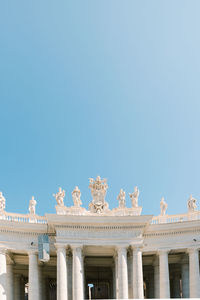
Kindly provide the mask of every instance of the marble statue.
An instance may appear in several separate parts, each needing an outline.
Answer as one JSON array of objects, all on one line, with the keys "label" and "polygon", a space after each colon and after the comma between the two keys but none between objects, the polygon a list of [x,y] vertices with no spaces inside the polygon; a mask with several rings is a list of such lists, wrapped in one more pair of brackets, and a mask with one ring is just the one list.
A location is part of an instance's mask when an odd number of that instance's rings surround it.
[{"label": "marble statue", "polygon": [[80,207],[82,204],[82,202],[80,198],[81,197],[81,193],[77,185],[74,190],[72,192],[72,196],[73,202],[75,207]]},{"label": "marble statue", "polygon": [[108,210],[108,204],[105,200],[105,198],[108,186],[107,184],[107,180],[105,179],[101,179],[100,175],[99,177],[98,175],[95,181],[93,178],[88,179],[90,180],[89,188],[90,188],[93,199],[91,203],[89,205],[90,211],[94,213],[101,213],[107,210]]},{"label": "marble statue", "polygon": [[57,202],[58,206],[64,206],[64,203],[65,191],[61,189],[63,188],[59,187],[59,192],[55,194],[52,195],[55,197],[55,198]]},{"label": "marble statue", "polygon": [[3,212],[4,212],[5,206],[5,199],[1,191],[0,193],[0,213]]},{"label": "marble statue", "polygon": [[32,196],[32,198],[29,203],[29,212],[31,215],[35,215],[36,203],[37,205],[36,199],[35,201],[34,196]]},{"label": "marble statue", "polygon": [[160,203],[160,211],[161,209],[160,215],[163,216],[167,213],[166,212],[168,206],[166,202],[164,201],[164,197],[162,197]]},{"label": "marble statue", "polygon": [[117,198],[117,199],[119,202],[119,208],[125,208],[126,207],[125,198],[125,191],[122,189],[120,189],[120,192]]},{"label": "marble statue", "polygon": [[139,190],[137,186],[135,187],[134,188],[134,192],[133,193],[129,193],[129,195],[131,199],[132,204],[132,208],[134,208],[138,207],[138,204]]},{"label": "marble statue", "polygon": [[193,197],[191,194],[190,196],[187,203],[188,209],[189,214],[191,212],[192,212],[196,211],[197,207],[197,200],[194,198]]}]

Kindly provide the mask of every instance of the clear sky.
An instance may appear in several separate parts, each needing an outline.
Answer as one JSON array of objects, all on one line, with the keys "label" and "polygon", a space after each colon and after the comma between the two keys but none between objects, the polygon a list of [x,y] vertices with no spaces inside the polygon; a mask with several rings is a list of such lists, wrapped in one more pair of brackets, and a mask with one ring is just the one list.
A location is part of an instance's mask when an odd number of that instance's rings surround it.
[{"label": "clear sky", "polygon": [[6,198],[6,211],[27,213],[29,201],[33,194],[37,201],[37,214],[55,213],[55,200],[52,195],[60,186],[66,190],[65,205],[72,205],[71,192],[77,184],[82,192],[82,202],[86,208],[91,200],[88,178],[99,175],[108,179],[109,188],[106,198],[112,208],[118,206],[117,198],[120,188],[125,188],[127,205],[130,206],[129,194],[137,184],[140,191],[139,204],[143,206],[143,214],[159,214],[160,199],[163,195],[168,205],[168,214],[183,213],[187,211],[187,200],[190,194],[200,200],[200,20],[200,1],[168,0],[159,1],[75,0],[56,0],[14,1],[1,1],[0,9],[0,189]]}]

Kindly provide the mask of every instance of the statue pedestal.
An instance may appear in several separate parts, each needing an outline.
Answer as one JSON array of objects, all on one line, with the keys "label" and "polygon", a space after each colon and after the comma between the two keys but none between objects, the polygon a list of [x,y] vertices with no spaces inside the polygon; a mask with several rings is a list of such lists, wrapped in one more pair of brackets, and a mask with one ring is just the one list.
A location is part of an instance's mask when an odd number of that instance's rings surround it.
[{"label": "statue pedestal", "polygon": [[188,213],[188,220],[197,220],[198,218],[198,212],[196,211],[191,211],[189,212]]},{"label": "statue pedestal", "polygon": [[30,215],[29,213],[29,223],[37,223],[37,220],[35,215]]},{"label": "statue pedestal", "polygon": [[74,206],[70,207],[62,206],[57,205],[56,207],[55,205],[56,211],[56,213],[59,215],[85,215],[86,211],[86,209],[82,207],[78,207]]},{"label": "statue pedestal", "polygon": [[142,211],[142,207],[128,208],[127,207],[121,208],[117,207],[119,208],[115,208],[112,210],[112,214],[116,216],[140,216]]},{"label": "statue pedestal", "polygon": [[67,209],[67,214],[74,215],[85,215],[86,213],[86,209],[82,207],[79,207],[73,206]]},{"label": "statue pedestal", "polygon": [[130,208],[128,208],[128,211],[129,215],[134,216],[140,216],[142,211],[142,207],[139,206],[137,207],[132,208],[134,207]]},{"label": "statue pedestal", "polygon": [[58,205],[55,206],[56,210],[56,213],[59,215],[65,215],[66,213],[66,208],[68,207],[66,207],[63,205],[64,206]]},{"label": "statue pedestal", "polygon": [[160,215],[159,216],[159,224],[166,223],[167,223],[167,219],[168,215],[162,215],[164,216]]}]

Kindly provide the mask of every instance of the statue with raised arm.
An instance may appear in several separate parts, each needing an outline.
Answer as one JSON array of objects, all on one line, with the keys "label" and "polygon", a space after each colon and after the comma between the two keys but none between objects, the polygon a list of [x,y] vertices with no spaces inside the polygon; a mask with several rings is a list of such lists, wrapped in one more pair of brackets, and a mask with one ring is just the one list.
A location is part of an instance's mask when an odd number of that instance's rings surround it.
[{"label": "statue with raised arm", "polygon": [[2,192],[0,192],[0,213],[4,212],[5,208],[5,203],[6,201],[4,197]]},{"label": "statue with raised arm", "polygon": [[160,210],[160,215],[163,216],[167,213],[166,212],[168,206],[166,202],[164,201],[164,197],[162,197],[160,203],[160,208],[161,212]]},{"label": "statue with raised arm", "polygon": [[59,187],[59,189],[58,193],[52,195],[55,197],[55,198],[57,202],[58,206],[64,206],[64,203],[65,191],[61,189],[63,188]]},{"label": "statue with raised arm", "polygon": [[35,201],[34,196],[32,196],[32,198],[29,202],[29,212],[31,215],[35,215],[36,203],[37,205],[36,199]]},{"label": "statue with raised arm", "polygon": [[72,196],[73,202],[75,207],[80,207],[82,204],[82,202],[80,198],[81,197],[81,193],[77,185],[74,190],[72,192]]},{"label": "statue with raised arm", "polygon": [[120,192],[117,198],[117,199],[119,202],[119,208],[125,208],[126,207],[125,196],[125,191],[122,189],[120,189]]},{"label": "statue with raised arm", "polygon": [[197,207],[197,200],[194,198],[193,197],[191,194],[190,196],[187,203],[188,208],[188,212],[190,213],[196,211]]},{"label": "statue with raised arm", "polygon": [[129,193],[130,198],[132,203],[132,208],[134,208],[138,207],[138,204],[139,190],[137,186],[135,187],[134,188],[134,192],[133,193]]}]

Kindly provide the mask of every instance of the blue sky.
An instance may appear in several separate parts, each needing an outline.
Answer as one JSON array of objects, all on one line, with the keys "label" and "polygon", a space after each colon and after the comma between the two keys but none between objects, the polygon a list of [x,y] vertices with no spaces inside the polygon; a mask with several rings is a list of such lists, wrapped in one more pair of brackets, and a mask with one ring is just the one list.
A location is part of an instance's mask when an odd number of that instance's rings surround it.
[{"label": "blue sky", "polygon": [[77,184],[82,192],[82,202],[86,208],[91,200],[88,178],[99,175],[108,179],[109,188],[106,198],[111,208],[119,205],[116,199],[121,187],[126,190],[127,205],[130,206],[129,194],[137,184],[140,190],[139,204],[143,206],[143,214],[159,214],[159,202],[163,195],[168,205],[168,214],[183,213],[187,211],[187,200],[190,194],[200,200],[200,99],[200,34],[199,1],[159,1],[111,1],[81,1],[44,1],[1,1],[0,8],[0,154],[0,188],[7,200],[6,211],[27,213],[30,196],[34,195],[37,201],[37,214],[55,213],[55,200],[52,195],[60,186],[66,190],[65,205],[72,205],[71,192]]}]

